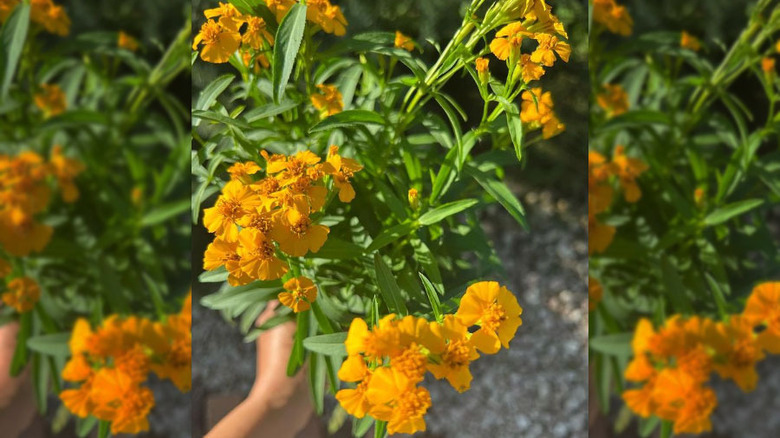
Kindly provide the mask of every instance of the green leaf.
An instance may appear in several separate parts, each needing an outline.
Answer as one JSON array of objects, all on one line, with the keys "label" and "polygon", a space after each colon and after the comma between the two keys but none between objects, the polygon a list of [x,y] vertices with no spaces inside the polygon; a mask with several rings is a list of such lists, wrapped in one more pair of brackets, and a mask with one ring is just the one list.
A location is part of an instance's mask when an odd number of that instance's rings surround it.
[{"label": "green leaf", "polygon": [[518,161],[522,161],[523,126],[519,114],[515,105],[504,105],[504,109],[506,117],[508,130],[513,144]]},{"label": "green leaf", "polygon": [[111,424],[109,421],[105,421],[101,420],[99,423],[98,434],[98,438],[108,438],[110,435],[110,428]]},{"label": "green leaf", "polygon": [[29,349],[45,355],[66,357],[70,355],[70,350],[68,345],[71,335],[68,331],[63,333],[35,336],[28,339],[27,342]]},{"label": "green leaf", "polygon": [[647,437],[651,435],[655,430],[658,426],[660,422],[659,418],[655,416],[652,416],[646,419],[640,419],[639,433],[641,437]]},{"label": "green leaf", "polygon": [[309,362],[309,378],[310,388],[315,408],[317,414],[322,415],[324,408],[324,400],[325,382],[327,370],[325,364],[325,358],[320,356],[317,354],[311,354]]},{"label": "green leaf", "polygon": [[745,213],[764,204],[764,200],[760,199],[749,199],[729,204],[717,209],[708,215],[704,220],[704,224],[708,226],[716,225],[727,221],[732,218]]},{"label": "green leaf", "polygon": [[88,436],[98,423],[97,417],[89,416],[84,419],[77,419],[77,423],[76,430],[77,436],[81,438]]},{"label": "green leaf", "polygon": [[304,4],[296,3],[288,12],[283,19],[276,33],[273,57],[273,98],[276,103],[280,103],[281,98],[284,94],[284,90],[289,80],[302,40],[306,23],[306,16],[307,6]]},{"label": "green leaf", "polygon": [[308,133],[314,133],[336,128],[346,128],[369,124],[380,125],[384,124],[385,120],[381,116],[374,112],[365,110],[348,110],[333,115],[326,118],[311,128]]},{"label": "green leaf", "polygon": [[200,283],[219,283],[227,281],[229,274],[225,267],[222,266],[213,271],[206,271],[200,274],[198,279]]},{"label": "green leaf", "polygon": [[200,93],[197,103],[193,109],[198,110],[208,110],[216,101],[218,97],[235,79],[235,75],[231,73],[220,76],[207,85]]},{"label": "green leaf", "polygon": [[525,212],[520,202],[513,194],[506,184],[494,178],[472,166],[466,167],[466,173],[470,175],[494,198],[509,212],[522,227],[527,230],[528,226],[525,217]]},{"label": "green leaf", "polygon": [[26,39],[29,26],[30,10],[30,3],[20,2],[10,15],[2,27],[2,34],[0,38],[3,48],[3,58],[5,66],[2,82],[0,86],[0,101],[5,100],[12,80],[15,74],[16,70]]},{"label": "green leaf", "polygon": [[727,320],[728,316],[728,309],[724,294],[720,286],[710,273],[705,272],[704,275],[712,291],[714,300],[718,309],[719,315],[723,321]]},{"label": "green leaf", "polygon": [[315,253],[310,253],[306,255],[306,258],[316,259],[314,258],[336,260],[344,260],[353,259],[362,255],[364,250],[363,247],[353,243],[330,236],[320,250]]},{"label": "green leaf", "polygon": [[386,432],[387,423],[385,421],[381,421],[377,420],[375,424],[374,433],[374,438],[385,438],[387,433]]},{"label": "green leaf", "polygon": [[415,224],[410,222],[405,222],[383,230],[375,237],[370,245],[365,251],[367,253],[373,252],[399,239],[408,235],[418,227]]},{"label": "green leaf", "polygon": [[296,332],[294,338],[294,342],[286,371],[288,376],[294,376],[303,365],[305,360],[306,355],[304,349],[303,342],[307,337],[309,329],[309,312],[305,311],[297,313],[296,324]]},{"label": "green leaf", "polygon": [[595,351],[614,356],[620,356],[627,357],[631,355],[631,341],[633,338],[633,333],[621,333],[617,334],[602,335],[594,337],[589,340],[589,348]]},{"label": "green leaf", "polygon": [[303,340],[303,347],[312,352],[327,356],[334,356],[345,357],[347,354],[345,343],[347,336],[347,332],[338,332],[340,333],[327,334],[310,337]]},{"label": "green leaf", "polygon": [[475,199],[466,199],[448,203],[428,211],[419,217],[418,221],[421,225],[428,226],[437,223],[446,218],[461,212],[479,203],[479,201]]},{"label": "green leaf", "polygon": [[24,312],[20,318],[20,328],[17,335],[17,343],[12,360],[10,373],[12,377],[20,374],[26,364],[27,364],[29,351],[28,349],[27,340],[30,336],[32,328],[32,312]]},{"label": "green leaf", "polygon": [[408,313],[401,291],[390,268],[385,263],[381,255],[378,252],[374,254],[374,262],[376,273],[376,277],[379,289],[386,304],[391,313],[395,313],[405,317]]},{"label": "green leaf", "polygon": [[190,209],[191,199],[183,199],[181,200],[165,204],[164,204],[153,209],[144,216],[141,221],[141,225],[145,227],[160,224],[176,216],[186,212]]},{"label": "green leaf", "polygon": [[439,294],[440,294],[430,280],[422,273],[418,273],[423,285],[430,304],[435,317],[440,324],[443,320],[444,315],[441,309],[441,304],[439,298]]},{"label": "green leaf", "polygon": [[673,425],[674,423],[670,421],[664,421],[661,423],[661,427],[660,438],[669,438],[673,436]]}]

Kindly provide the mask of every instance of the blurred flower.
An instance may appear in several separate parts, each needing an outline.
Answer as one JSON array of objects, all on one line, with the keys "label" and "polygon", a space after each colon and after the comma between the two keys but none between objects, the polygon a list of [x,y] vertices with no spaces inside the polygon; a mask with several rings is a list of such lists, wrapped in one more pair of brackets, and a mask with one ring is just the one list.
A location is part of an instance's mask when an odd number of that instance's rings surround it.
[{"label": "blurred flower", "polygon": [[481,83],[486,84],[489,80],[490,75],[489,68],[489,60],[486,58],[479,57],[475,59],[475,65],[478,76]]},{"label": "blurred flower", "polygon": [[593,0],[593,20],[605,26],[610,32],[626,36],[631,35],[633,26],[633,20],[625,7],[617,5],[615,0]]},{"label": "blurred flower", "polygon": [[347,21],[339,7],[331,4],[329,0],[307,0],[307,20],[318,25],[327,33],[334,34],[338,36],[343,36],[346,32]]},{"label": "blurred flower", "polygon": [[681,36],[681,41],[680,43],[681,47],[695,51],[699,51],[701,48],[701,43],[698,38],[690,34],[686,31],[682,31]]},{"label": "blurred flower", "polygon": [[342,95],[336,87],[332,85],[319,84],[317,86],[319,92],[311,95],[311,101],[314,107],[326,116],[330,116],[341,112],[343,109]]},{"label": "blurred flower", "polygon": [[62,6],[57,5],[51,0],[31,0],[30,20],[35,23],[44,27],[47,32],[61,36],[68,36],[71,24],[70,19]]},{"label": "blurred flower", "polygon": [[366,395],[366,393],[372,375],[361,355],[351,355],[344,362],[338,372],[338,378],[345,382],[357,382],[356,388],[346,388],[340,390],[334,395],[346,412],[357,418],[363,418],[372,406]]},{"label": "blurred flower", "polygon": [[655,382],[652,394],[657,406],[655,413],[662,419],[674,422],[674,434],[695,433],[701,433],[711,430],[710,415],[717,405],[717,399],[714,391],[706,387],[687,373],[679,369],[669,368],[660,372]]},{"label": "blurred flower", "polygon": [[759,378],[755,368],[756,363],[765,357],[757,341],[757,336],[753,330],[753,325],[748,319],[738,315],[733,315],[727,323],[721,322],[711,325],[707,333],[706,343],[713,348],[716,359],[714,363],[714,369],[725,379],[732,379],[745,393],[754,390]]},{"label": "blurred flower", "polygon": [[616,231],[615,227],[601,223],[595,218],[589,218],[588,238],[589,254],[604,252],[610,245],[614,237]]},{"label": "blurred flower", "polygon": [[64,112],[67,106],[66,97],[59,85],[55,84],[41,84],[41,91],[35,95],[34,100],[37,107],[43,111],[45,119],[47,118],[58,115]]},{"label": "blurred flower", "polygon": [[290,308],[296,313],[304,311],[309,309],[312,302],[314,302],[317,296],[317,289],[312,280],[306,277],[300,276],[286,281],[283,286],[286,291],[278,294],[278,298],[280,303]]},{"label": "blurred flower", "polygon": [[62,147],[56,144],[52,149],[50,161],[53,173],[57,180],[62,192],[62,197],[65,202],[71,203],[76,201],[80,195],[77,187],[74,182],[75,178],[85,169],[84,164],[77,160],[65,157],[62,153]]},{"label": "blurred flower", "polygon": [[[212,63],[224,63],[228,61],[230,57],[238,48],[241,42],[241,36],[237,30],[224,25],[222,20],[218,22],[210,19],[205,22],[196,36],[193,42],[192,49],[197,51],[200,44],[203,44],[200,55],[204,61]],[[232,23],[232,21],[227,22]]]},{"label": "blurred flower", "polygon": [[531,60],[531,55],[523,54],[520,58],[519,64],[523,82],[527,83],[535,80],[539,80],[545,73],[545,71],[541,64],[536,63]]},{"label": "blurred flower", "polygon": [[296,2],[296,0],[265,0],[266,4],[271,11],[276,16],[277,22],[281,23],[282,19]]},{"label": "blurred flower", "polygon": [[615,173],[618,177],[624,193],[624,197],[627,202],[637,202],[641,197],[641,191],[639,187],[636,183],[636,179],[649,168],[647,164],[636,158],[628,157],[625,153],[625,147],[620,145],[615,148],[613,158],[613,162],[615,166]]},{"label": "blurred flower", "polygon": [[780,282],[767,282],[756,286],[747,300],[743,314],[744,318],[754,327],[763,328],[758,335],[757,341],[762,348],[773,354],[780,354]]},{"label": "blurred flower", "polygon": [[19,313],[23,313],[31,311],[40,298],[40,287],[36,281],[28,277],[20,277],[12,280],[7,284],[8,290],[2,296],[2,301],[7,305],[13,308]]},{"label": "blurred flower", "polygon": [[628,95],[620,84],[604,84],[604,92],[597,94],[597,102],[599,106],[605,110],[608,118],[609,118],[623,114],[628,111],[629,108]]},{"label": "blurred flower", "polygon": [[395,34],[394,47],[409,51],[413,51],[415,46],[414,42],[411,38],[404,34],[399,31],[396,31]]},{"label": "blurred flower", "polygon": [[535,87],[523,92],[521,96],[522,98],[520,119],[524,123],[535,123],[544,124],[550,120],[554,115],[553,110],[553,102],[550,92],[543,92],[541,88]]},{"label": "blurred flower", "polygon": [[135,38],[123,31],[119,31],[118,36],[118,47],[134,52],[138,50],[139,46],[138,42]]},{"label": "blurred flower", "polygon": [[537,40],[539,44],[536,49],[531,55],[530,61],[549,67],[553,66],[556,60],[555,53],[565,62],[568,62],[571,54],[571,48],[569,44],[564,41],[559,40],[557,36],[545,33],[536,33],[533,38]]},{"label": "blurred flower", "polygon": [[702,187],[697,187],[694,191],[694,200],[696,204],[696,205],[701,206],[704,201],[705,195],[706,197],[706,192],[704,188]]},{"label": "blurred flower", "polygon": [[592,311],[596,309],[603,296],[603,288],[600,282],[595,278],[588,276],[589,311]]},{"label": "blurred flower", "polygon": [[518,328],[523,323],[520,317],[522,310],[514,295],[506,288],[492,281],[474,283],[468,287],[460,303],[456,316],[461,323],[467,327],[479,326],[478,330],[472,334],[471,341],[479,350],[487,354],[494,354],[502,347],[509,348],[509,342],[513,339]]},{"label": "blurred flower", "polygon": [[417,210],[419,207],[419,194],[418,190],[414,188],[411,188],[408,190],[407,197],[410,207],[414,210]]},{"label": "blurred flower", "polygon": [[111,432],[115,434],[126,433],[134,434],[149,430],[149,425],[147,417],[155,403],[153,394],[151,390],[141,386],[128,375],[116,368],[102,368],[96,372],[92,385],[91,397],[94,404],[93,415],[100,419],[111,422]]},{"label": "blurred flower", "polygon": [[767,75],[773,75],[775,72],[776,67],[775,66],[775,59],[770,57],[764,57],[761,64],[763,72]]}]

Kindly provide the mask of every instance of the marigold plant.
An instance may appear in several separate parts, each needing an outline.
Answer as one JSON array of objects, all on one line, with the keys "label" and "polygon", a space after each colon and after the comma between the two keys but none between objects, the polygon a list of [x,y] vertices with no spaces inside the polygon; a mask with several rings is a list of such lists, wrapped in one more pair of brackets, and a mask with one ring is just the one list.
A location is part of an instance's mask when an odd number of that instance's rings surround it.
[{"label": "marigold plant", "polygon": [[[190,283],[188,261],[190,229],[186,216],[190,202],[187,178],[189,138],[183,124],[190,118],[169,84],[185,80],[181,73],[188,66],[189,26],[165,38],[168,48],[128,30],[85,29],[79,18],[70,16],[67,7],[51,0],[0,0],[0,59],[3,66],[0,81],[0,324],[17,323],[19,328],[10,369],[13,376],[30,376],[39,413],[45,414],[51,400],[62,399],[52,429],[70,428],[85,436],[94,429],[101,438],[113,433],[139,433],[149,429],[147,415],[155,404],[152,390],[143,384],[151,372],[184,391],[189,391],[191,352],[189,304],[177,314]],[[184,23],[184,7],[177,12]]]},{"label": "marigold plant", "polygon": [[[322,414],[325,383],[344,411],[354,416],[354,435],[363,436],[373,424],[376,436],[423,431],[431,397],[423,382],[425,375],[447,380],[459,393],[468,390],[472,378],[468,365],[480,356],[508,348],[521,323],[521,307],[513,293],[493,280],[501,266],[479,223],[478,211],[496,201],[525,227],[524,209],[503,181],[504,174],[525,160],[524,147],[556,136],[566,128],[554,110],[553,96],[542,88],[546,71],[568,61],[572,50],[564,26],[542,0],[475,0],[469,3],[460,28],[442,49],[394,29],[353,35],[337,1],[219,1],[203,11],[200,30],[193,42],[196,75],[220,71],[201,89],[193,110],[193,220],[208,229],[211,240],[203,255],[202,283],[221,283],[219,291],[203,298],[201,304],[238,319],[248,341],[279,322],[295,318],[298,327],[287,371],[292,374],[307,363],[316,409]],[[455,74],[469,79],[484,103],[475,120],[469,120],[457,97],[444,93],[445,86]],[[260,328],[253,325],[269,300],[278,299],[284,307]],[[439,59],[428,65],[419,54],[436,50]]]},{"label": "marigold plant", "polygon": [[754,366],[775,348],[771,329],[776,283],[770,283],[780,275],[780,240],[771,225],[780,201],[780,151],[777,146],[779,129],[776,105],[780,88],[773,64],[780,27],[780,7],[774,2],[762,0],[751,2],[743,32],[724,49],[691,28],[647,32],[630,15],[637,1],[592,1],[594,25],[590,42],[591,89],[590,146],[588,165],[589,225],[590,360],[594,386],[603,412],[609,409],[615,393],[622,395],[623,410],[615,427],[619,432],[631,425],[631,412],[639,418],[637,428],[644,437],[659,429],[662,437],[686,433],[701,433],[712,430],[710,419],[719,402],[709,383],[713,373],[733,382],[747,393],[761,383]]}]

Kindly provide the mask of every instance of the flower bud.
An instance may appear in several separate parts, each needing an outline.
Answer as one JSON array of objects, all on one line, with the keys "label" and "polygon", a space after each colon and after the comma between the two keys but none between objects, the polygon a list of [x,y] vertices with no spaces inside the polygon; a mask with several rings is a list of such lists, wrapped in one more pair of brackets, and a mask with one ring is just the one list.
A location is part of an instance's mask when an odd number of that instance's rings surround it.
[{"label": "flower bud", "polygon": [[408,192],[408,201],[410,205],[413,210],[417,210],[419,207],[419,192],[414,188],[410,188]]},{"label": "flower bud", "polygon": [[489,80],[490,75],[489,70],[489,60],[486,58],[480,57],[475,60],[476,71],[477,70],[480,82],[486,84]]}]

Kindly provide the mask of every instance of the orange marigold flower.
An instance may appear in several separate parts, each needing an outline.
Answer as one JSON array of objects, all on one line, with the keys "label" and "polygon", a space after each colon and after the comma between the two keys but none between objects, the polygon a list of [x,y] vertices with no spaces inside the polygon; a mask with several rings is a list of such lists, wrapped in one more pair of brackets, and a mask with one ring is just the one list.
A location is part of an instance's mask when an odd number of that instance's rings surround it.
[{"label": "orange marigold flower", "polygon": [[266,41],[271,47],[274,43],[274,36],[268,31],[266,22],[261,18],[252,16],[246,17],[247,28],[242,38],[242,43],[249,46],[253,49],[258,50],[263,47],[263,42]]},{"label": "orange marigold flower", "polygon": [[8,284],[8,291],[2,294],[2,301],[7,305],[14,308],[17,312],[22,313],[31,311],[40,298],[40,287],[36,281],[28,277],[21,277],[11,280]]},{"label": "orange marigold flower", "polygon": [[396,31],[395,34],[394,47],[403,49],[409,51],[413,51],[415,46],[414,42],[409,36],[405,35],[399,31]]},{"label": "orange marigold flower", "polygon": [[398,328],[395,320],[395,314],[384,316],[373,329],[369,330],[367,323],[362,318],[354,318],[350,326],[345,344],[347,352],[350,356],[360,354],[364,354],[367,359],[372,360],[384,358],[386,356],[393,356],[397,355],[402,351],[401,338],[401,333]]},{"label": "orange marigold flower", "polygon": [[540,79],[545,73],[545,71],[541,64],[535,62],[531,60],[531,55],[527,54],[522,54],[519,61],[520,70],[522,78],[525,83]]},{"label": "orange marigold flower", "polygon": [[227,62],[232,54],[238,49],[241,42],[241,36],[237,30],[225,25],[222,19],[218,22],[213,20],[208,20],[202,26],[199,32],[194,39],[192,49],[197,50],[200,45],[203,44],[200,54],[201,59],[207,62],[214,63],[223,63]]},{"label": "orange marigold flower", "polygon": [[204,10],[204,16],[209,19],[219,18],[219,23],[227,29],[237,32],[241,26],[245,21],[245,19],[240,12],[233,4],[227,3],[219,2],[219,7]]},{"label": "orange marigold flower", "polygon": [[235,241],[238,237],[238,232],[237,221],[260,206],[261,200],[251,189],[239,181],[232,180],[223,187],[222,192],[213,207],[205,209],[203,221],[209,232],[213,233],[227,241]]},{"label": "orange marigold flower", "polygon": [[614,226],[607,225],[600,222],[595,218],[589,218],[588,240],[589,250],[589,254],[604,252],[610,245],[614,237],[616,230]]},{"label": "orange marigold flower", "polygon": [[43,111],[45,119],[47,118],[58,115],[64,112],[67,106],[66,97],[59,85],[55,84],[41,84],[41,91],[35,95],[34,100],[37,107]]},{"label": "orange marigold flower", "polygon": [[343,106],[342,95],[336,87],[332,85],[319,84],[317,86],[319,92],[311,95],[311,101],[314,107],[326,116],[330,116],[339,113],[343,111]]},{"label": "orange marigold flower", "polygon": [[307,20],[319,25],[326,33],[334,34],[337,36],[343,36],[346,32],[347,21],[339,7],[331,4],[329,0],[309,0],[307,3]]},{"label": "orange marigold flower", "polygon": [[711,427],[710,415],[717,405],[717,399],[714,391],[704,386],[696,379],[681,369],[667,368],[659,373],[654,385],[652,397],[657,404],[656,415],[665,420],[674,421],[674,434],[693,433],[700,433],[710,431]]},{"label": "orange marigold flower", "polygon": [[764,358],[764,354],[757,340],[757,336],[753,330],[753,325],[750,320],[739,315],[732,315],[727,323],[721,322],[711,325],[707,335],[707,344],[714,349],[716,357],[714,368],[723,378],[732,379],[744,392],[749,392],[755,389],[758,379],[758,375],[755,369],[756,363]]},{"label": "orange marigold flower", "polygon": [[597,95],[597,102],[599,106],[605,110],[608,118],[609,118],[623,114],[628,111],[629,108],[628,95],[620,84],[604,84],[604,91]]},{"label": "orange marigold flower", "polygon": [[111,430],[113,434],[127,433],[134,434],[149,430],[149,425],[147,416],[155,403],[153,394],[151,390],[141,386],[123,371],[115,368],[101,368],[96,374],[92,383],[91,397],[95,404],[93,414],[99,419],[111,422]]},{"label": "orange marigold flower", "polygon": [[135,38],[123,31],[118,32],[118,47],[134,52],[138,50],[139,46],[139,42]]},{"label": "orange marigold flower", "polygon": [[61,36],[68,36],[71,24],[70,19],[62,6],[54,4],[53,0],[31,0],[30,20],[33,22],[44,27],[47,32]]},{"label": "orange marigold flower", "polygon": [[680,43],[681,47],[695,51],[699,51],[701,48],[701,43],[698,38],[690,34],[686,31],[682,31],[681,36],[681,41]]},{"label": "orange marigold flower", "polygon": [[75,178],[85,169],[84,164],[77,160],[65,157],[63,153],[61,145],[55,145],[52,150],[50,162],[54,176],[55,176],[62,191],[62,197],[65,202],[71,203],[76,201],[79,196],[79,191],[74,182]]},{"label": "orange marigold flower", "polygon": [[253,279],[241,269],[241,257],[238,253],[238,241],[232,242],[226,241],[220,238],[216,238],[207,248],[204,254],[203,268],[209,271],[217,269],[224,265],[229,273],[228,283],[233,286],[237,286],[250,283]]},{"label": "orange marigold flower", "polygon": [[469,367],[470,363],[479,357],[474,344],[469,338],[468,328],[464,325],[453,315],[446,315],[442,324],[432,323],[430,328],[443,339],[446,339],[446,345],[439,356],[440,361],[428,363],[426,368],[438,379],[445,379],[459,392],[463,392],[469,389],[472,376]]},{"label": "orange marigold flower", "polygon": [[238,252],[240,259],[239,263],[242,271],[252,278],[265,281],[279,279],[287,272],[288,268],[285,262],[275,256],[275,247],[272,241],[268,237],[254,229],[248,229],[242,231],[238,237],[239,241]]},{"label": "orange marigold flower", "polygon": [[355,173],[363,169],[363,166],[353,159],[348,158],[338,155],[339,148],[331,145],[327,160],[329,166],[325,172],[332,175],[334,185],[338,191],[340,201],[348,203],[354,199],[355,195],[355,191],[351,184],[350,180]]},{"label": "orange marigold flower", "polygon": [[618,177],[624,193],[624,197],[627,202],[637,202],[641,197],[641,191],[639,187],[636,183],[636,179],[649,168],[647,164],[638,159],[629,157],[625,154],[625,146],[617,146],[613,156],[613,162],[615,166],[615,172]]},{"label": "orange marigold flower", "polygon": [[538,46],[535,51],[531,54],[530,61],[549,67],[553,66],[556,60],[555,53],[565,62],[568,62],[571,54],[571,48],[569,44],[564,41],[559,40],[557,36],[545,33],[538,33],[533,36],[538,41]]},{"label": "orange marigold flower", "polygon": [[528,31],[521,22],[514,22],[505,26],[496,33],[496,37],[490,42],[490,50],[499,60],[516,60],[518,56],[524,38],[532,37],[533,33]]},{"label": "orange marigold flower", "polygon": [[255,174],[261,171],[261,167],[254,162],[250,161],[251,162],[237,162],[233,164],[229,169],[228,167],[228,172],[231,176],[231,178],[241,181],[243,184],[247,184],[251,183],[250,176]]},{"label": "orange marigold flower", "polygon": [[633,20],[625,7],[617,5],[615,0],[593,0],[593,20],[605,26],[610,32],[625,36],[631,35],[633,28]]},{"label": "orange marigold flower", "polygon": [[290,308],[296,313],[310,309],[310,303],[314,302],[317,296],[317,288],[311,279],[303,276],[299,276],[286,281],[283,286],[286,291],[278,294],[278,298],[280,303]]},{"label": "orange marigold flower", "polygon": [[603,296],[603,288],[600,282],[595,278],[588,276],[589,311],[592,311],[596,309]]},{"label": "orange marigold flower", "polygon": [[461,323],[467,327],[476,325],[480,328],[471,336],[471,342],[481,351],[487,354],[494,354],[502,347],[509,348],[509,342],[513,339],[518,328],[522,323],[521,315],[522,310],[515,297],[506,287],[500,286],[498,282],[487,281],[476,283],[468,287],[465,294],[461,300],[456,316]]},{"label": "orange marigold flower", "polygon": [[281,23],[283,18],[296,2],[296,0],[265,0],[266,4],[271,11],[276,16],[277,22]]},{"label": "orange marigold flower", "polygon": [[410,207],[414,210],[417,210],[419,207],[419,194],[418,190],[414,188],[411,188],[408,190],[407,197]]},{"label": "orange marigold flower", "polygon": [[320,224],[314,224],[309,216],[303,213],[296,208],[290,208],[281,216],[279,225],[272,230],[271,235],[279,244],[280,249],[284,252],[295,257],[301,257],[306,255],[310,251],[314,253],[318,252],[327,239],[329,228]]},{"label": "orange marigold flower", "polygon": [[763,70],[765,74],[770,75],[774,74],[776,67],[775,59],[770,57],[766,57],[762,58],[762,70]]},{"label": "orange marigold flower", "polygon": [[764,330],[759,333],[758,338],[758,342],[761,347],[773,354],[780,354],[780,282],[768,282],[757,285],[753,290],[747,301],[742,315],[749,323],[756,327],[764,327]]},{"label": "orange marigold flower", "polygon": [[521,113],[520,118],[523,123],[537,123],[544,124],[550,121],[554,115],[552,98],[550,92],[543,92],[542,89],[538,88],[532,88],[522,93]]},{"label": "orange marigold flower", "polygon": [[392,368],[381,367],[374,371],[369,383],[366,395],[372,406],[369,413],[376,419],[388,422],[388,430],[389,434],[402,433],[412,434],[416,432],[426,430],[424,416],[431,405],[431,397],[427,389],[419,387],[402,373]]}]

